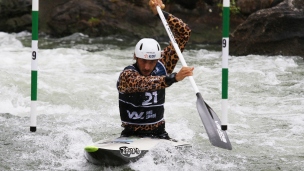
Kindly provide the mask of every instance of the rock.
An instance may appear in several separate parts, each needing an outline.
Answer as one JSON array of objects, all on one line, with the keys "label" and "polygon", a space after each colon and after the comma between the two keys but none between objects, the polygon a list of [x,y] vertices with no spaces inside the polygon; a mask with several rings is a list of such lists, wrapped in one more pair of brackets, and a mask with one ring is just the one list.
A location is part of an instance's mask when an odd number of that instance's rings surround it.
[{"label": "rock", "polygon": [[230,55],[246,55],[250,54],[271,55],[298,56],[304,57],[304,0],[283,0],[285,1],[276,6],[271,8],[260,10],[250,15],[246,21],[238,26],[235,31],[231,34],[230,43]]},{"label": "rock", "polygon": [[[71,35],[78,32],[94,37],[107,36],[113,35],[130,37],[137,39],[144,37],[151,37],[161,40],[167,41],[168,37],[158,17],[152,16],[147,3],[141,0],[110,0],[106,1],[94,0],[44,0],[39,2],[39,33],[43,32],[54,37],[61,37]],[[304,0],[269,0],[235,0],[240,7],[241,13],[235,15],[235,11],[231,13],[230,21],[231,39],[230,54],[235,55],[259,54],[274,55],[295,55],[304,56],[303,48],[304,26],[303,18]],[[221,8],[218,8],[218,0],[176,0],[166,4],[165,10],[180,18],[188,24],[192,30],[192,34],[189,44],[218,44],[220,49],[222,34],[222,23]],[[31,31],[31,0],[0,0],[0,30],[7,32],[18,32],[26,30]],[[247,19],[242,14],[250,15]]]},{"label": "rock", "polygon": [[[63,3],[58,3],[53,9],[49,17],[47,24],[50,29],[49,34],[56,37],[60,37],[72,34],[76,32],[81,32],[90,36],[104,36],[122,34],[120,35],[137,36],[141,36],[148,33],[154,35],[160,30],[155,29],[155,23],[156,19],[147,8],[147,4],[140,3],[140,1],[135,1],[135,4],[132,4],[127,1],[120,1],[116,0],[108,1],[104,1],[88,0],[84,1],[80,0],[70,0]],[[146,7],[142,7],[143,4]]]},{"label": "rock", "polygon": [[[56,37],[66,36],[78,32],[83,33],[93,37],[115,35],[133,37],[136,39],[149,36],[149,37],[168,40],[167,34],[161,23],[159,18],[152,15],[147,3],[143,3],[143,1],[125,0],[126,1],[118,0],[106,1],[88,0],[84,1],[78,0],[67,0],[63,2],[57,0],[57,4],[52,7],[50,12],[46,14],[49,17],[43,17],[47,22],[46,33]],[[180,0],[175,3],[166,4],[166,10],[185,21],[189,25],[192,30],[192,35],[190,43],[216,43],[220,44],[222,32],[221,34],[222,17],[220,16],[221,10],[216,7],[218,6],[210,6],[200,1],[194,0],[190,1]],[[232,19],[232,27],[235,27],[244,20],[237,16],[236,19]],[[51,2],[55,5],[54,1],[45,0],[44,5]],[[188,8],[184,8],[180,4],[184,4]]]},{"label": "rock", "polygon": [[[107,36],[114,35],[131,37],[134,39],[145,37],[152,37],[167,41],[168,37],[166,32],[161,23],[158,17],[153,16],[148,6],[147,1],[137,0],[110,0],[106,1],[94,0],[88,0],[84,1],[78,0],[44,0],[39,2],[39,32],[56,37],[63,37],[78,32],[94,37]],[[221,10],[217,5],[217,0],[181,0],[171,1],[167,0],[165,10],[175,15],[183,20],[189,25],[192,30],[192,36],[189,43],[197,43],[220,44],[222,35],[221,31],[222,21]],[[31,13],[31,0],[0,0],[0,31],[9,32],[18,32],[26,30],[31,32],[31,24],[29,20]],[[243,18],[231,16],[231,30],[244,21]]]},{"label": "rock", "polygon": [[90,0],[83,1],[79,0],[73,0],[69,1],[65,1],[64,3],[60,3],[55,6],[50,14],[50,18],[47,23],[50,30],[49,34],[55,37],[60,37],[72,34],[76,32],[84,32],[84,33],[88,30],[94,32],[94,27],[95,27],[101,24],[101,19],[99,19],[103,17],[104,10],[100,7]]},{"label": "rock", "polygon": [[269,8],[274,6],[283,1],[285,0],[237,0],[236,4],[239,9],[240,12],[245,15],[249,15],[259,10]]},{"label": "rock", "polygon": [[31,29],[32,21],[32,16],[30,14],[26,14],[18,17],[8,19],[6,23],[5,23],[7,27],[7,29],[11,31],[12,32],[20,32],[25,30],[26,29]]},{"label": "rock", "polygon": [[196,8],[196,3],[200,0],[175,0],[175,3],[179,4],[183,6],[188,9],[192,10]]},{"label": "rock", "polygon": [[27,29],[31,28],[31,17],[30,13],[31,9],[31,0],[0,0],[0,30],[6,31],[9,32],[19,32],[24,31],[27,27]]}]

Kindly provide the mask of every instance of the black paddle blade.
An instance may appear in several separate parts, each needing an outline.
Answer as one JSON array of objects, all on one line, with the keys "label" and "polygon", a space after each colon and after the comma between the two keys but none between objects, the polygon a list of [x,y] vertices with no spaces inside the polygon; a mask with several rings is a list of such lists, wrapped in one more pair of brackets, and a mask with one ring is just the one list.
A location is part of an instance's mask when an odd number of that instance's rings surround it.
[{"label": "black paddle blade", "polygon": [[209,138],[211,144],[217,147],[229,150],[233,149],[232,148],[230,141],[226,132],[221,129],[221,122],[217,115],[216,114],[212,109],[203,99],[200,93],[198,93],[196,94],[197,98],[197,103],[196,103],[199,114]]}]

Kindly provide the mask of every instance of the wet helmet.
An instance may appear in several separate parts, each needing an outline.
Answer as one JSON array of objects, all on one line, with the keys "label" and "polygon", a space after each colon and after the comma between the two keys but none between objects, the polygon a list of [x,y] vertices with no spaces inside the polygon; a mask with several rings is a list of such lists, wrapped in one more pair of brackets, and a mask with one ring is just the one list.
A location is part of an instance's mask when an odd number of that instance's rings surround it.
[{"label": "wet helmet", "polygon": [[135,49],[135,56],[138,58],[140,58],[148,60],[155,60],[161,58],[161,49],[159,43],[155,40],[151,38],[143,38],[136,44]]}]

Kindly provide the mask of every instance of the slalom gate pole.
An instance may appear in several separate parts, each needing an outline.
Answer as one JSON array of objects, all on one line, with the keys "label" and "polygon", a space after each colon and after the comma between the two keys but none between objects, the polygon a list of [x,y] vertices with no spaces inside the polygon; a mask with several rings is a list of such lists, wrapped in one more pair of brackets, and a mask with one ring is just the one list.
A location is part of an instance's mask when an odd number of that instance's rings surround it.
[{"label": "slalom gate pole", "polygon": [[31,107],[30,126],[30,130],[31,132],[35,132],[36,131],[37,121],[37,92],[38,86],[37,87],[38,80],[37,61],[38,41],[38,28],[39,8],[39,0],[32,0],[32,51],[31,70]]},{"label": "slalom gate pole", "polygon": [[230,0],[223,0],[223,29],[222,36],[223,34],[222,43],[222,123],[221,127],[223,131],[228,129],[228,82],[228,68],[229,48],[229,33],[230,13]]}]

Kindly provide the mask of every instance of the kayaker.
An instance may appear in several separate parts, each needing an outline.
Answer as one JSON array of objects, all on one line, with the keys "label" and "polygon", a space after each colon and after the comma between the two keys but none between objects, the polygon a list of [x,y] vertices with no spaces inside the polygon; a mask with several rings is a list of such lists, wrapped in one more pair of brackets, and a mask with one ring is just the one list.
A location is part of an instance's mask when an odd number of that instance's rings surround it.
[{"label": "kayaker", "polygon": [[[192,76],[193,74],[194,67],[183,67],[176,73],[173,71],[179,59],[171,43],[162,50],[158,42],[151,38],[143,38],[136,44],[134,54],[133,56],[135,63],[124,68],[119,77],[117,83],[117,87],[119,94],[119,107],[123,130],[120,136],[138,136],[142,137],[146,136],[160,138],[171,139],[165,129],[164,111],[165,95],[165,89],[173,84],[182,80],[188,76]],[[189,40],[191,31],[187,24],[186,24],[180,19],[167,12],[163,11],[165,17],[173,33],[180,50],[183,51],[186,45]],[[153,14],[158,16],[156,5],[164,9],[164,3],[160,0],[150,0],[149,5]]]}]

